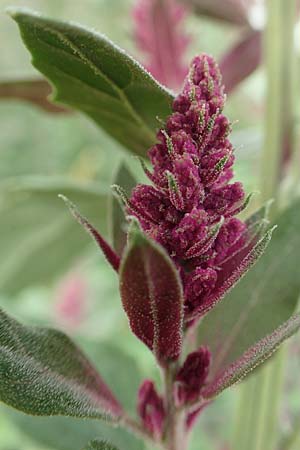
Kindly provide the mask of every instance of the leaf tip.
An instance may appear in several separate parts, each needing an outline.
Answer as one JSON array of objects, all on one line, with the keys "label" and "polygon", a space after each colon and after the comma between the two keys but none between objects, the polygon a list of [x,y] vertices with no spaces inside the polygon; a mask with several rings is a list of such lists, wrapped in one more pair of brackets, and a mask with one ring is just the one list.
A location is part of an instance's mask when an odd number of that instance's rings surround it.
[{"label": "leaf tip", "polygon": [[77,208],[74,203],[71,202],[66,196],[62,194],[58,194],[58,196],[65,204],[68,208],[71,213],[76,220],[84,226],[83,219],[79,213],[78,209]]},{"label": "leaf tip", "polygon": [[36,12],[29,9],[30,8],[22,7],[10,6],[6,8],[5,7],[5,11],[11,18],[17,22],[19,18],[31,16],[38,16],[40,15]]},{"label": "leaf tip", "polygon": [[128,219],[130,223],[128,230],[128,240],[131,244],[138,245],[144,243],[145,243],[146,237],[143,232],[141,228],[140,224],[137,218],[133,216],[128,216]]}]

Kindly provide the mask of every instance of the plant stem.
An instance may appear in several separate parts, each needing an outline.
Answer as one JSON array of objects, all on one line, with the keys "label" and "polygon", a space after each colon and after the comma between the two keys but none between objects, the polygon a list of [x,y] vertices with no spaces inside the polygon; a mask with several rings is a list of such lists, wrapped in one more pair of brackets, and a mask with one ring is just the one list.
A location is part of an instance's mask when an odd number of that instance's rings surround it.
[{"label": "plant stem", "polygon": [[165,437],[166,446],[166,450],[185,450],[187,443],[187,436],[185,435],[184,418],[184,411],[177,408],[174,402],[174,397],[173,393],[174,389],[174,378],[176,371],[175,366],[169,365],[163,369],[164,376],[165,392],[165,398],[167,419]]},{"label": "plant stem", "polygon": [[290,156],[293,139],[294,115],[293,107],[294,103],[293,99],[295,84],[295,60],[294,37],[294,29],[296,13],[296,0],[267,0],[267,22],[265,36],[266,85],[267,89],[266,104],[265,136],[262,160],[261,189],[263,202],[273,197],[277,198],[278,194],[283,165],[284,153],[286,150]]},{"label": "plant stem", "polygon": [[[293,140],[294,115],[293,104],[294,74],[295,70],[293,36],[296,13],[296,0],[267,0],[267,23],[265,35],[265,47],[267,88],[266,109],[265,140],[262,161],[262,178],[261,182],[262,202],[274,197],[275,199],[272,215],[272,220],[278,209],[278,201],[279,187],[283,172],[284,151],[290,152]],[[257,375],[253,375],[247,383],[243,384],[240,390],[239,415],[236,425],[237,432],[234,437],[233,450],[274,450],[277,441],[279,409],[284,377],[285,348],[278,352],[271,362],[261,369]]]},{"label": "plant stem", "polygon": [[241,386],[240,393],[240,401],[236,423],[236,430],[232,450],[274,450],[276,445],[277,437],[278,412],[280,403],[282,388],[283,371],[286,354],[285,349],[281,349],[275,357],[273,362],[265,366],[257,375],[253,375],[248,381]]},{"label": "plant stem", "polygon": [[165,450],[163,445],[159,444],[161,443],[154,442],[152,436],[145,430],[143,426],[139,424],[139,423],[129,416],[125,415],[122,419],[120,425],[124,426],[127,430],[129,430],[135,435],[138,437],[143,439],[145,443],[149,443],[153,449],[153,445],[162,450]]}]

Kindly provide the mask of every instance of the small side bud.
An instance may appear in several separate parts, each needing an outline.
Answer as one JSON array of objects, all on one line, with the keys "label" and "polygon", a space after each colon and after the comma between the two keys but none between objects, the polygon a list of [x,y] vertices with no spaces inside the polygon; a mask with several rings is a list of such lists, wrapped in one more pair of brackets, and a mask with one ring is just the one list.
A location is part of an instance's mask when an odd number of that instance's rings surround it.
[{"label": "small side bud", "polygon": [[139,388],[138,397],[137,409],[141,420],[144,426],[153,436],[156,440],[160,440],[162,436],[163,432],[165,415],[165,411],[162,397],[158,395],[153,382],[150,380],[145,380]]},{"label": "small side bud", "polygon": [[211,355],[209,351],[206,347],[202,346],[196,351],[189,354],[186,359],[183,365],[179,370],[176,377],[175,399],[178,406],[194,403],[199,399],[201,391],[205,384],[208,375],[211,359]]}]

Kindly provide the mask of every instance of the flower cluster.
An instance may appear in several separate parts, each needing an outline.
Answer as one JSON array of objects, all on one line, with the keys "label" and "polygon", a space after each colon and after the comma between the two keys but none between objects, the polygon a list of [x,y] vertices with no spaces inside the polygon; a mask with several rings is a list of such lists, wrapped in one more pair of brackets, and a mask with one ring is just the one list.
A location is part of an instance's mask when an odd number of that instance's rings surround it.
[{"label": "flower cluster", "polygon": [[[190,428],[203,408],[204,404],[197,405],[201,392],[205,385],[209,371],[211,356],[209,350],[203,346],[188,355],[183,365],[178,369],[176,374],[173,394],[176,407],[188,406],[193,409],[186,414],[186,427]],[[166,415],[166,410],[163,398],[157,392],[154,383],[150,380],[145,380],[141,385],[138,394],[137,412],[146,430],[158,440],[162,437],[165,425]]]},{"label": "flower cluster", "polygon": [[228,138],[231,128],[229,120],[222,114],[225,98],[219,70],[213,58],[204,54],[194,58],[182,92],[174,99],[172,115],[167,119],[165,127],[157,133],[158,143],[148,151],[154,172],[146,171],[154,185],[139,184],[133,191],[128,206],[128,212],[137,217],[144,231],[152,238],[164,246],[175,263],[180,273],[184,288],[185,300],[185,312],[187,320],[206,310],[214,300],[214,292],[223,282],[224,268],[232,256],[236,254],[247,244],[247,229],[245,224],[235,217],[245,206],[245,196],[241,182],[230,182],[233,176],[232,166],[234,162],[233,147]]}]

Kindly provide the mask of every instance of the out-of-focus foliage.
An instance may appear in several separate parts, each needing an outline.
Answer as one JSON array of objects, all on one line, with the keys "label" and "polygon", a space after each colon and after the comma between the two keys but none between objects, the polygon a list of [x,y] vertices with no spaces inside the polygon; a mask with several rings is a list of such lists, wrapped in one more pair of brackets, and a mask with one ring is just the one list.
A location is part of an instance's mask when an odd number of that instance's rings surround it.
[{"label": "out-of-focus foliage", "polygon": [[[100,182],[108,191],[115,171],[123,154],[121,148],[80,114],[50,116],[32,106],[11,101],[0,101],[0,170],[1,186],[19,186],[27,175],[34,184],[43,175],[62,179],[65,185],[79,181],[85,184]],[[130,334],[125,316],[122,311],[113,273],[81,230],[64,209],[62,202],[57,199],[55,190],[51,202],[40,200],[40,206],[35,211],[36,222],[35,229],[53,218],[46,216],[47,205],[52,204],[51,213],[57,219],[58,214],[74,229],[74,241],[68,245],[68,256],[72,254],[74,243],[83,247],[77,263],[89,286],[87,316],[76,332],[75,338],[95,362],[104,361],[100,371],[124,403],[134,412],[137,388],[143,376],[151,374],[153,360],[150,352]],[[109,429],[104,425],[90,421],[80,423],[74,419],[39,419],[28,417],[1,405],[0,412],[0,450],[56,450],[53,439],[56,430],[62,437],[60,450],[81,450],[91,438],[107,439],[123,450],[144,450],[141,443],[117,429]],[[256,189],[262,130],[262,107],[263,79],[260,71],[249,79],[229,98],[227,110],[232,120],[239,119],[239,123],[234,125],[233,140],[237,150],[236,178],[244,182],[248,191]],[[133,44],[130,11],[133,0],[87,0],[74,4],[74,0],[26,0],[26,6],[40,11],[49,16],[60,19],[74,20],[95,28],[138,57],[138,52]],[[58,269],[63,259],[58,256],[50,268],[47,251],[35,263],[38,270],[25,289],[9,295],[0,289],[0,303],[11,313],[32,323],[55,325],[53,267]],[[234,391],[225,394],[214,404],[200,420],[192,444],[192,450],[211,450],[219,447],[228,439],[231,430],[227,418],[235,403]],[[0,15],[0,63],[1,81],[38,76],[30,64],[27,51],[21,46],[16,27],[8,17]],[[231,26],[192,16],[188,20],[188,30],[194,37],[189,57],[202,50],[219,56],[236,41],[237,30]],[[24,203],[20,199],[14,214],[19,213],[14,226],[20,237],[21,232],[30,221],[33,205],[29,207],[28,198],[24,196]],[[104,221],[103,208],[93,212],[93,217],[85,209],[85,199],[79,201],[67,192],[63,191],[97,224]],[[297,411],[295,391],[298,387],[291,377],[287,385],[289,402],[295,415]],[[11,256],[18,246],[6,238],[5,255],[1,254],[1,263]],[[58,235],[48,249],[61,247],[68,239],[66,234],[62,233],[60,240]],[[21,0],[0,0],[0,7],[25,5]],[[283,423],[287,430],[291,424],[290,411],[285,411]],[[290,361],[292,373],[299,371],[299,365],[295,357]],[[64,265],[64,270],[57,270],[58,279],[64,276],[69,265]],[[5,215],[1,215],[0,228],[6,221]],[[135,164],[127,155],[126,162],[131,166]],[[25,259],[23,263],[25,272],[29,263]],[[16,203],[12,203],[7,207],[12,209]],[[50,276],[38,276],[42,272]]]}]

